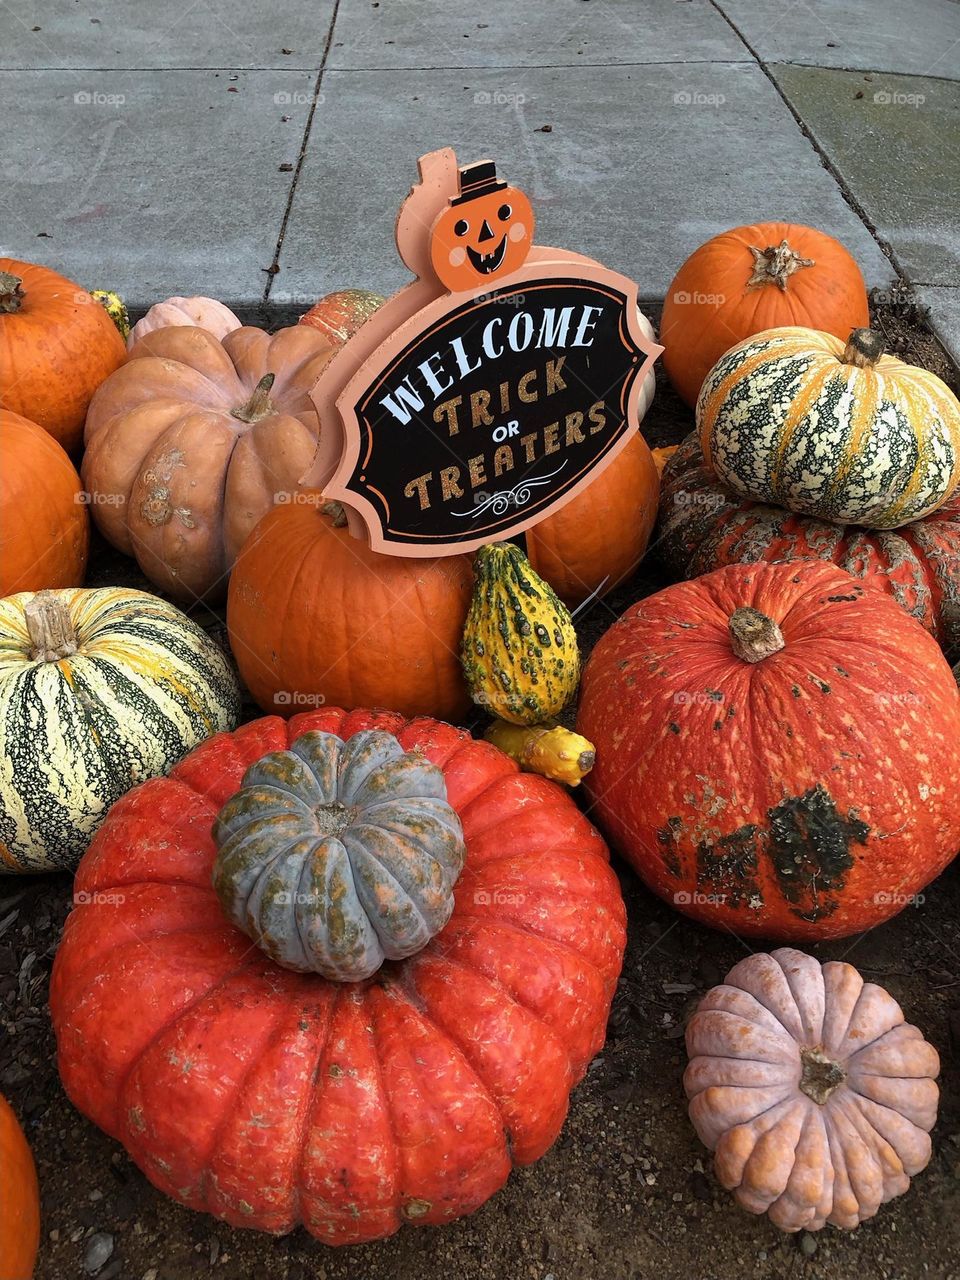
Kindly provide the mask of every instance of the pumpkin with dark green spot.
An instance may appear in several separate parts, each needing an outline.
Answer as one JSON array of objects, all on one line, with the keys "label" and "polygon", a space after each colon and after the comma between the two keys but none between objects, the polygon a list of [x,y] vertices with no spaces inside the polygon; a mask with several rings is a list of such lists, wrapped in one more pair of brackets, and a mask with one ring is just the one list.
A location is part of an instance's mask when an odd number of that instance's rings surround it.
[{"label": "pumpkin with dark green spot", "polygon": [[219,850],[212,881],[228,918],[282,967],[301,972],[315,972],[335,981],[359,981],[371,976],[387,960],[400,960],[418,952],[445,926],[454,908],[453,887],[463,866],[464,848],[461,822],[447,800],[442,770],[415,752],[405,752],[393,734],[367,729],[345,742],[334,734],[314,730],[303,735],[287,750],[267,754],[247,769],[241,789],[226,802],[212,829]]},{"label": "pumpkin with dark green spot", "polygon": [[740,936],[818,940],[864,932],[906,907],[960,850],[960,819],[954,779],[960,778],[960,696],[949,666],[932,637],[889,597],[830,564],[814,561],[731,566],[658,592],[633,606],[599,641],[585,667],[577,726],[596,746],[596,764],[583,783],[600,822],[649,887],[693,918]]},{"label": "pumpkin with dark green spot", "polygon": [[474,567],[475,587],[463,635],[462,658],[465,677],[474,701],[502,719],[515,724],[536,724],[558,714],[574,697],[579,682],[580,660],[576,634],[571,614],[547,583],[534,572],[522,550],[512,543],[485,545],[477,554]]}]

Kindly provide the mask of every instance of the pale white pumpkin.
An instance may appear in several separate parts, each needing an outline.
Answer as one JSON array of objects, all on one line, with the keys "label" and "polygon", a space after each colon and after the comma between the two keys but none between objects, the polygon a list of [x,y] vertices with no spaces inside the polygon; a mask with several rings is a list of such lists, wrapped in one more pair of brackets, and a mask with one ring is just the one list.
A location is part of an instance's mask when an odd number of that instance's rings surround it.
[{"label": "pale white pumpkin", "polygon": [[746,498],[842,524],[857,524],[875,528],[895,528],[923,517],[941,506],[960,485],[960,402],[937,375],[883,354],[880,336],[867,329],[854,330],[847,344],[829,334],[797,326],[764,331],[732,347],[707,374],[697,404],[697,423],[706,462],[724,485]]},{"label": "pale white pumpkin", "polygon": [[691,1119],[701,1140],[714,1153],[717,1178],[745,1210],[767,1215],[782,1231],[817,1230],[829,1223],[848,1230],[874,1215],[882,1204],[908,1190],[910,1179],[928,1164],[938,1103],[939,1056],[917,1028],[906,1023],[900,1006],[882,987],[866,982],[849,963],[819,961],[795,949],[785,948],[744,958],[703,1000],[685,1032],[689,1063],[684,1078]]},{"label": "pale white pumpkin", "polygon": [[243,326],[241,320],[221,302],[204,296],[183,297],[173,296],[152,306],[147,312],[133,327],[127,338],[127,349],[131,350],[142,337],[161,328],[175,326],[188,326],[204,328],[220,341],[229,333]]},{"label": "pale white pumpkin", "polygon": [[147,593],[120,587],[22,593],[0,599],[0,874],[73,868],[111,805],[135,784],[168,771],[180,758],[211,734],[236,727],[241,706],[238,685],[227,657],[205,632],[176,608]]}]

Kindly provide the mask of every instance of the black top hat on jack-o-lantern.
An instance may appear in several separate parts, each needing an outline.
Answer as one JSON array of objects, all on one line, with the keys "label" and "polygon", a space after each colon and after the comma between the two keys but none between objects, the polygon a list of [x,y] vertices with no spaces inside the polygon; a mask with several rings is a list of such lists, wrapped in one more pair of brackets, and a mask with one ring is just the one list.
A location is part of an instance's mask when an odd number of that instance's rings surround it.
[{"label": "black top hat on jack-o-lantern", "polygon": [[482,160],[463,167],[459,171],[459,195],[450,201],[451,205],[456,206],[481,196],[507,189],[508,183],[497,178],[495,161],[489,160]]}]

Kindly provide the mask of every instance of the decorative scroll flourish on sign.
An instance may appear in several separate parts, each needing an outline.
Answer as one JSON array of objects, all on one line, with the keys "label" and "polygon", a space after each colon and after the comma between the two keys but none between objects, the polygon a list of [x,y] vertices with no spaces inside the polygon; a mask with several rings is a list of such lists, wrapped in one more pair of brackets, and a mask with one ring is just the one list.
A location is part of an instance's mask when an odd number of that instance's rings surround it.
[{"label": "decorative scroll flourish on sign", "polygon": [[576,494],[612,461],[638,428],[639,390],[661,348],[646,335],[639,319],[636,284],[580,255],[533,245],[534,215],[526,195],[498,178],[493,162],[485,161],[457,170],[452,152],[443,151],[420,160],[421,180],[401,210],[397,231],[399,252],[420,277],[376,312],[333,361],[313,393],[322,423],[321,446],[312,473],[304,479],[349,508],[353,532],[365,531],[374,549],[402,555],[458,554],[529,528]]}]

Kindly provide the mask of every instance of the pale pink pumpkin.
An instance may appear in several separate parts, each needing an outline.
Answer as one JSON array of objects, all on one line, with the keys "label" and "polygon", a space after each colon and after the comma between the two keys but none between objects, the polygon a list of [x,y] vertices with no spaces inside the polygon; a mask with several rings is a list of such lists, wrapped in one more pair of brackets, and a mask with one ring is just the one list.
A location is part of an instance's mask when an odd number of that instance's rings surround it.
[{"label": "pale pink pumpkin", "polygon": [[929,1133],[937,1118],[939,1057],[917,1028],[906,1023],[900,1005],[881,987],[865,981],[849,963],[819,961],[795,949],[783,948],[746,957],[731,970],[724,983],[708,992],[687,1027],[686,1044],[690,1061],[684,1077],[690,1117],[702,1142],[715,1154],[715,1175],[744,1209],[767,1216],[783,1231],[819,1230],[827,1223],[850,1230],[874,1215],[882,1204],[904,1193],[932,1156]]},{"label": "pale pink pumpkin", "polygon": [[141,338],[161,328],[188,326],[204,328],[218,339],[223,339],[229,333],[241,327],[242,321],[221,302],[204,296],[181,297],[173,296],[152,306],[142,318],[133,327],[127,338],[127,349],[131,351]]}]

